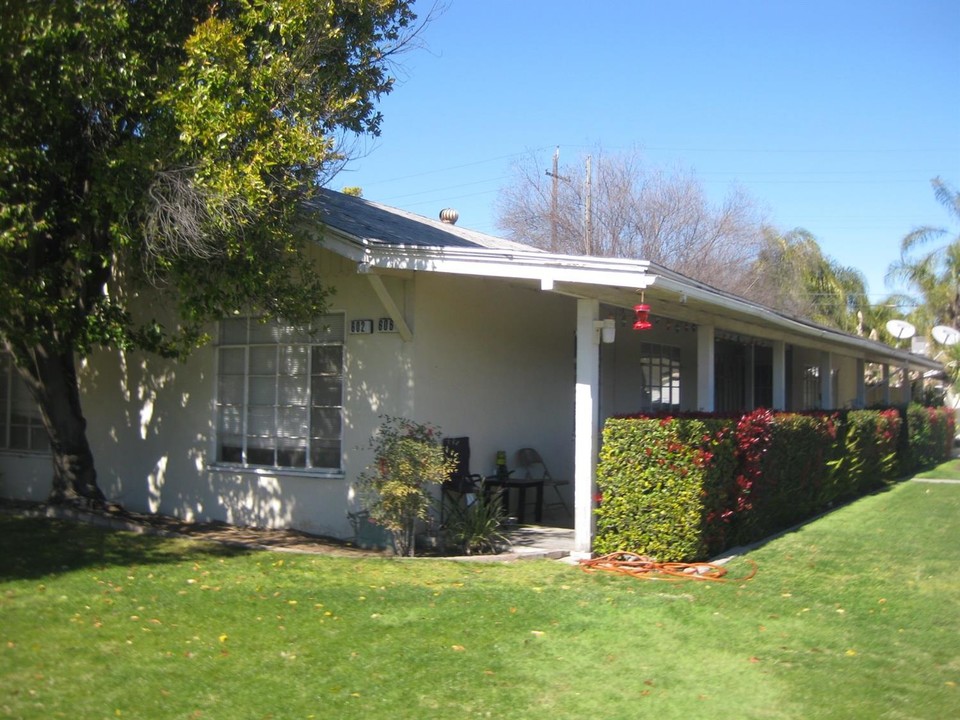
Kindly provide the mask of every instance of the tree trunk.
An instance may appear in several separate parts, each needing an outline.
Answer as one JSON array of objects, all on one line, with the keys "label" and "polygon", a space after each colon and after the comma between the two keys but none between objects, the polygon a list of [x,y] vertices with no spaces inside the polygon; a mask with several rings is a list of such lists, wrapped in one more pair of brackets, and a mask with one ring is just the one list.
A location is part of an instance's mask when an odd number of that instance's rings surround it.
[{"label": "tree trunk", "polygon": [[72,351],[53,349],[42,343],[25,348],[13,348],[17,366],[39,408],[50,441],[53,463],[53,478],[49,502],[60,503],[80,499],[102,503],[106,499],[98,485],[93,455],[86,435],[86,422],[81,407],[75,357]]}]

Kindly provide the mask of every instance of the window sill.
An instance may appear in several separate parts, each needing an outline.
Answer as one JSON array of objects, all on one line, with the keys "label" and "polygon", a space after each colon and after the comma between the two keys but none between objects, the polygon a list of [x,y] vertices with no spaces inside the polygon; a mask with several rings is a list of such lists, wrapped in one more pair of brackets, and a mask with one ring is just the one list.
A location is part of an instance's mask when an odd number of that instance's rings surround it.
[{"label": "window sill", "polygon": [[11,449],[13,448],[0,448],[0,455],[28,458],[49,458],[52,454],[49,449],[45,450]]},{"label": "window sill", "polygon": [[222,463],[212,463],[205,466],[208,471],[225,474],[229,473],[245,475],[306,477],[320,479],[343,480],[346,474],[341,470],[317,469],[311,468],[251,467]]}]

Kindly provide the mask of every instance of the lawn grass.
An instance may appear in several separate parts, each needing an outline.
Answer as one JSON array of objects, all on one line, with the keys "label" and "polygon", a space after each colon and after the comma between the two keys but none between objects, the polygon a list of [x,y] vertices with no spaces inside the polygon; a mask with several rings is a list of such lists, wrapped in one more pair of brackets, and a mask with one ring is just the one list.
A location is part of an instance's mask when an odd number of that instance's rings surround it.
[{"label": "lawn grass", "polygon": [[930,479],[939,479],[960,480],[960,458],[953,458],[945,462],[930,470],[920,473],[915,477]]},{"label": "lawn grass", "polygon": [[[551,718],[955,718],[960,704],[960,542],[960,486],[907,482],[841,509],[748,554],[759,567],[753,580],[729,583],[655,582],[605,574],[589,574],[560,562],[460,563],[445,560],[355,559],[247,551],[175,540],[118,533],[53,521],[0,517],[0,718]],[[731,576],[747,572],[747,557],[730,562]]]}]

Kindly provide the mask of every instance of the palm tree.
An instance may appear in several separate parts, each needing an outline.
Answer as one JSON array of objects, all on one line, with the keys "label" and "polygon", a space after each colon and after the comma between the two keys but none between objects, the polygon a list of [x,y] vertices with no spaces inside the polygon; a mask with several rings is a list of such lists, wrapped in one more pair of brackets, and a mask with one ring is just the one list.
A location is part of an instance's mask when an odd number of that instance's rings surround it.
[{"label": "palm tree", "polygon": [[754,283],[747,289],[747,296],[783,311],[849,332],[869,333],[870,327],[863,328],[864,320],[873,317],[866,299],[866,283],[861,273],[854,268],[841,266],[823,253],[815,237],[807,230],[799,228],[783,234],[768,228],[764,238],[764,245],[753,266]]},{"label": "palm tree", "polygon": [[[960,234],[943,227],[922,226],[905,235],[901,243],[901,258],[888,269],[887,281],[903,282],[914,294],[905,298],[916,307],[911,319],[928,333],[935,325],[944,325],[960,329]],[[936,199],[944,206],[952,220],[960,223],[960,193],[937,176],[931,181]],[[960,386],[960,345],[943,348],[947,363],[948,373],[955,388]],[[922,245],[946,239],[945,243],[917,256],[913,255]]]},{"label": "palm tree", "polygon": [[[913,230],[902,239],[901,246],[901,258],[888,269],[887,282],[903,282],[914,294],[908,297],[910,302],[918,308],[918,318],[927,321],[930,328],[934,325],[946,325],[960,329],[960,232],[950,237],[951,231],[943,227],[923,226]],[[947,210],[954,220],[960,222],[960,194],[938,177],[931,181],[936,198]],[[921,246],[946,237],[948,242],[915,257],[914,252]]]}]

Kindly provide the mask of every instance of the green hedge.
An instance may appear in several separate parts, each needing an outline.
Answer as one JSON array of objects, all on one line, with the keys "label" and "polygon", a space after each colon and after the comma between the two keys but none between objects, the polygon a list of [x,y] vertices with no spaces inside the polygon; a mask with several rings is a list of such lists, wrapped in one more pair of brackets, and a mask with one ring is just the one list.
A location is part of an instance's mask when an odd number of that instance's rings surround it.
[{"label": "green hedge", "polygon": [[952,410],[944,407],[925,407],[918,405],[910,405],[906,411],[906,420],[909,446],[906,472],[914,472],[937,465],[950,456],[953,446],[955,430],[955,418]]},{"label": "green hedge", "polygon": [[697,420],[682,422],[671,419],[612,420],[606,423],[597,484],[602,497],[597,516],[597,532],[594,549],[603,554],[619,550],[637,550],[658,558],[687,559],[702,556],[706,542],[704,525],[705,509],[709,504],[722,505],[725,495],[722,478],[710,472],[713,458],[708,449],[710,442],[697,439],[711,436],[707,423]]},{"label": "green hedge", "polygon": [[[948,459],[953,445],[953,413],[940,408],[909,407],[904,413],[907,423],[895,409],[798,414],[758,410],[738,418],[708,416],[611,418],[605,425],[597,482],[600,495],[594,550],[600,554],[623,550],[647,554],[663,561],[703,559],[734,545],[756,541],[831,507],[838,502],[854,498],[892,479],[906,467],[912,470]],[[901,442],[906,448],[897,462]]]}]

